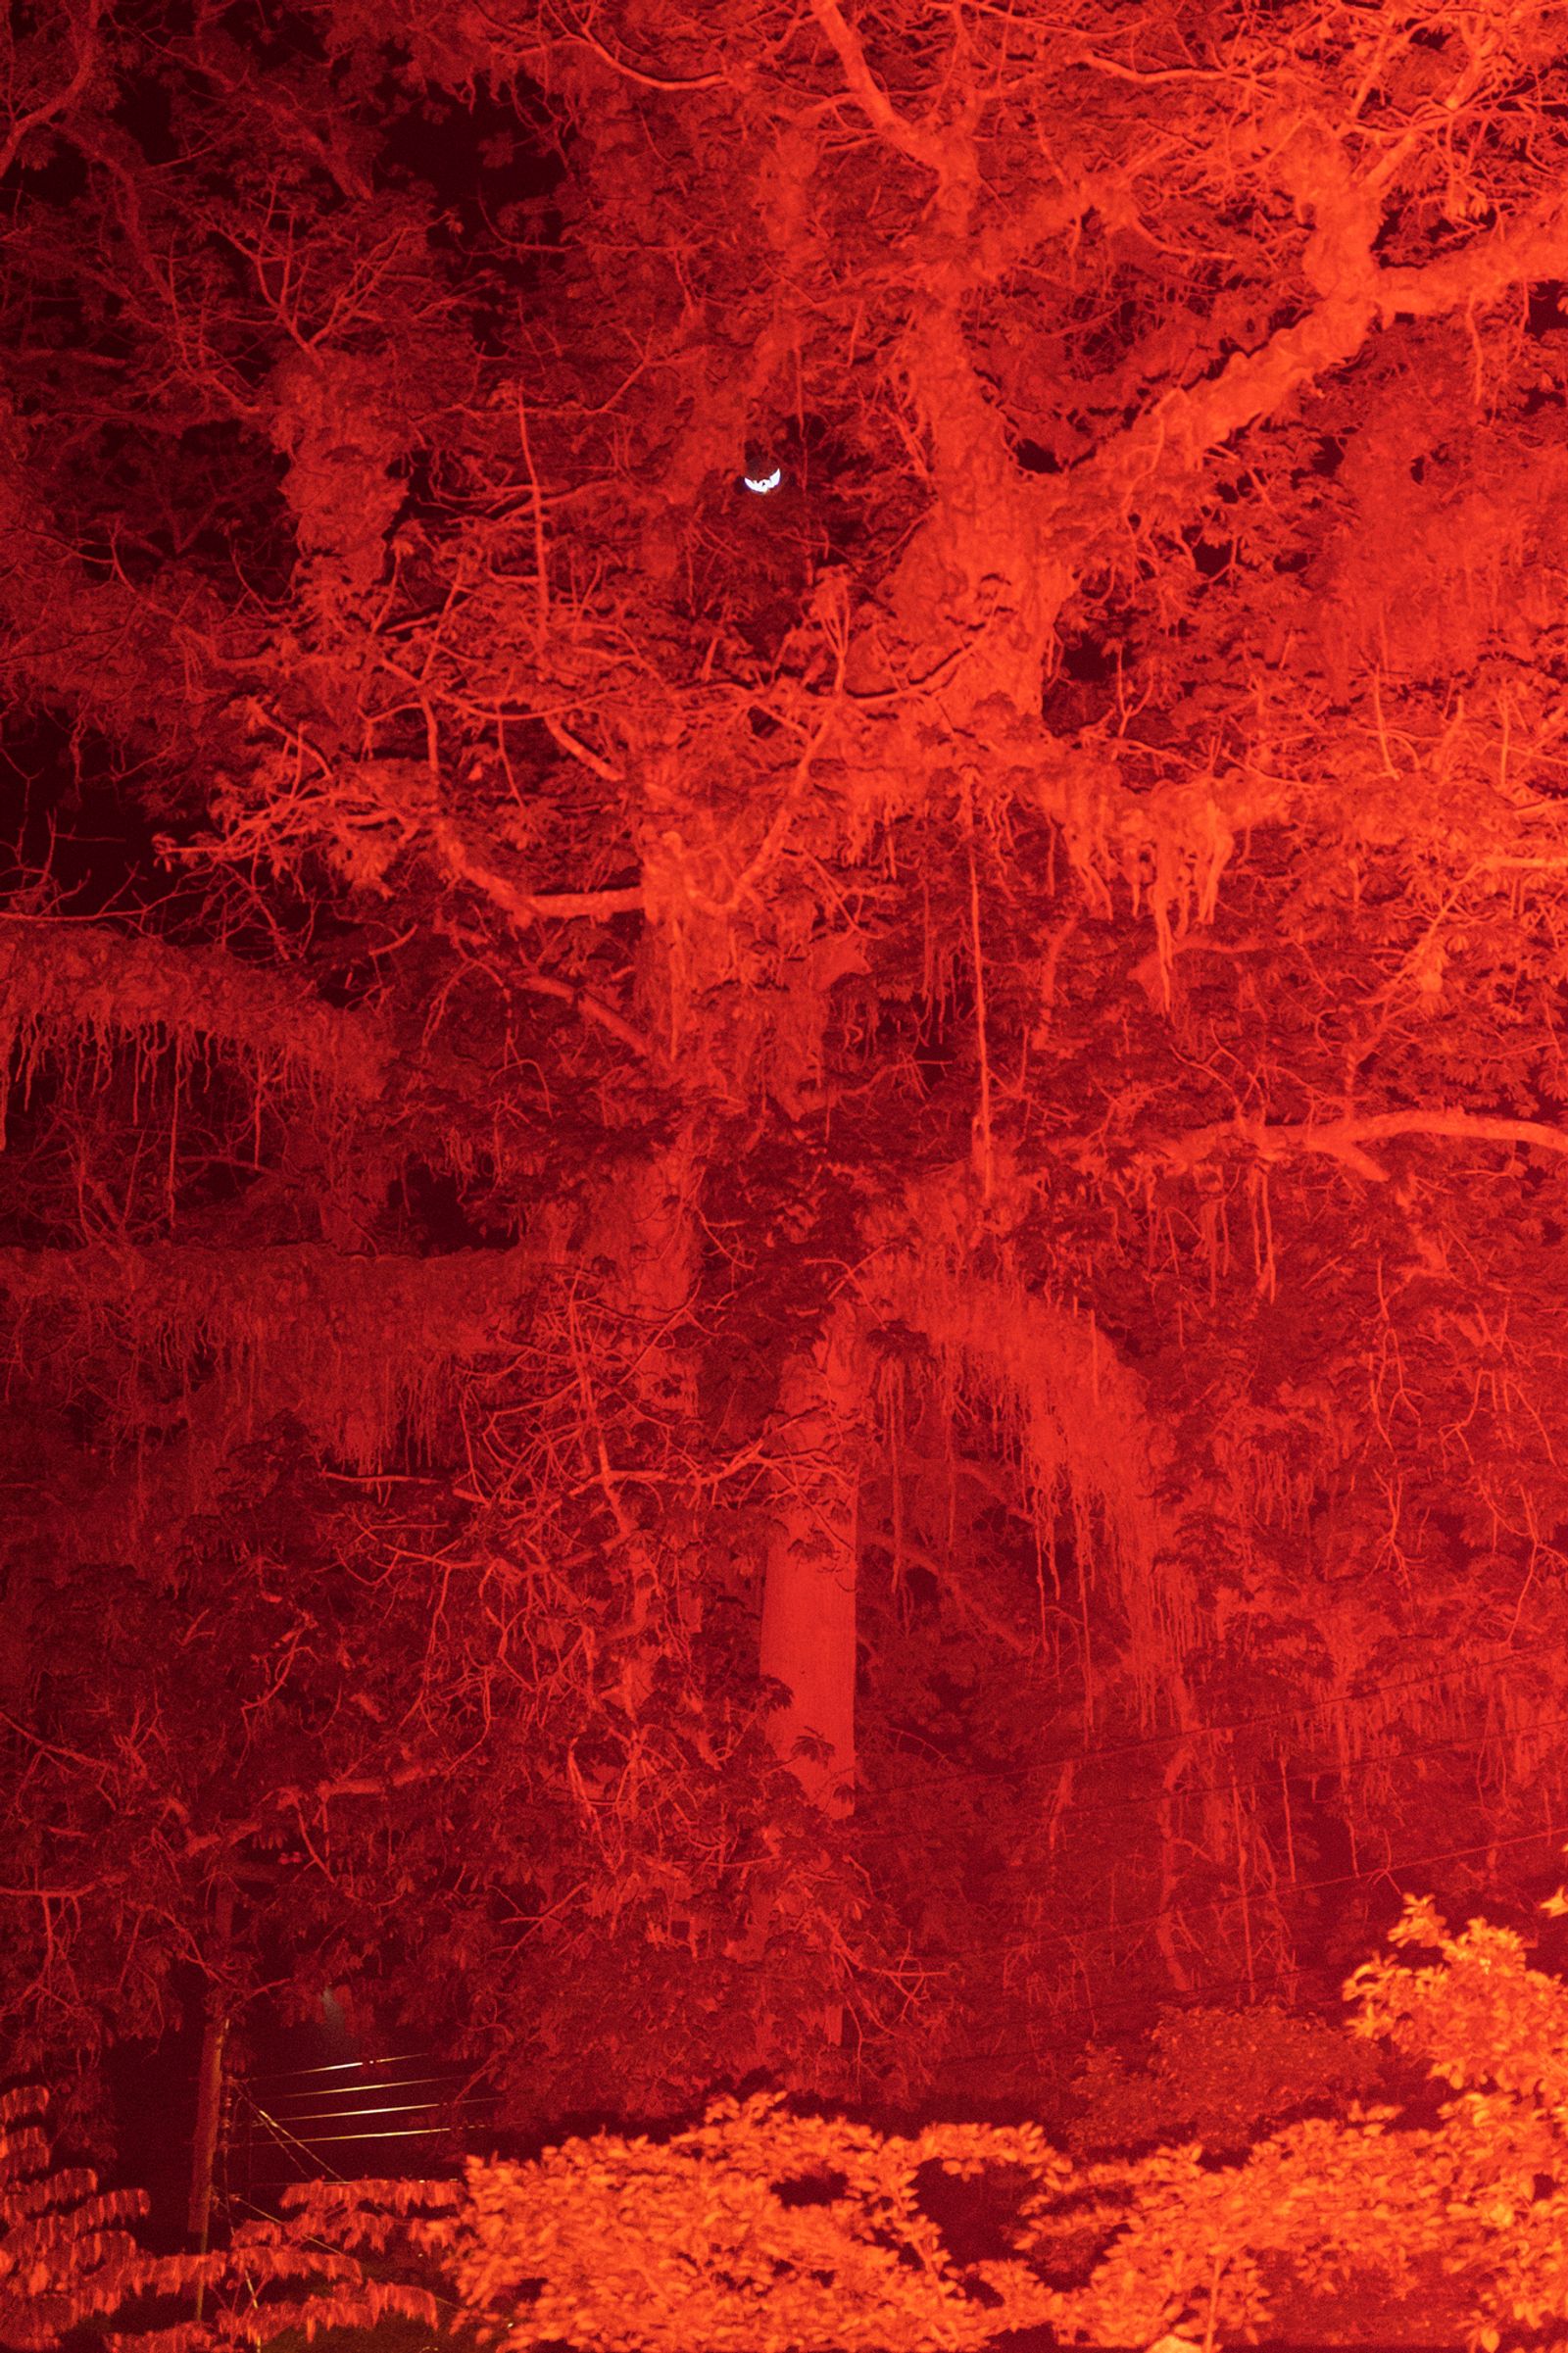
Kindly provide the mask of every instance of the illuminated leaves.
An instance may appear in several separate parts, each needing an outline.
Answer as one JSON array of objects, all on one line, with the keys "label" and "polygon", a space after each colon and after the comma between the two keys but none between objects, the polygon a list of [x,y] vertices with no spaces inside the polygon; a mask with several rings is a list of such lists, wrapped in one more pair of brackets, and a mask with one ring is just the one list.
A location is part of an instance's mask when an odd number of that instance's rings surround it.
[{"label": "illuminated leaves", "polygon": [[[700,2126],[658,2140],[606,2133],[563,2143],[529,2164],[474,2162],[450,2216],[421,2223],[413,2241],[440,2254],[466,2311],[518,2352],[555,2341],[623,2353],[678,2353],[695,2332],[717,2353],[825,2353],[834,2346],[901,2353],[966,2353],[1005,2329],[1049,2323],[1060,2342],[1145,2344],[1173,2327],[1224,2337],[1267,2332],[1295,2295],[1438,2293],[1482,2349],[1503,2312],[1532,2328],[1568,2315],[1567,2146],[1551,2038],[1568,1993],[1525,1965],[1520,1939],[1477,1922],[1452,1938],[1428,1903],[1411,1903],[1394,1943],[1438,1944],[1439,1962],[1414,1974],[1385,1955],[1356,1973],[1357,2033],[1381,2036],[1469,2089],[1419,2128],[1386,2105],[1298,2124],[1216,2165],[1195,2141],[1137,2159],[1074,2166],[1031,2128],[939,2126],[904,2139],[833,2117],[792,2115],[770,2097],[716,2103]],[[921,2203],[919,2175],[934,2165],[957,2179],[1012,2178],[1013,2252],[1002,2260],[958,2264]],[[309,2194],[310,2222],[336,2242],[388,2244],[384,2200],[349,2185]]]},{"label": "illuminated leaves", "polygon": [[1270,2122],[1305,2104],[1367,2092],[1376,2068],[1371,2053],[1358,2050],[1337,2028],[1265,2004],[1236,2012],[1216,2009],[1169,2013],[1158,2023],[1145,2066],[1133,2071],[1119,2053],[1107,2048],[1092,2049],[1072,2087],[1085,2112],[1068,2127],[1069,2144],[1082,2149],[1124,2147],[1190,2134],[1208,2149],[1234,2150]]},{"label": "illuminated leaves", "polygon": [[913,2353],[961,2353],[982,2346],[999,2327],[1048,2319],[1056,2301],[1021,2264],[990,2263],[969,2272],[949,2260],[938,2228],[920,2208],[915,2176],[922,2165],[1025,2164],[1043,2184],[1064,2180],[1067,2170],[1033,2130],[937,2126],[906,2140],[833,2118],[791,2116],[772,2098],[715,2104],[700,2127],[661,2142],[605,2135],[553,2149],[531,2166],[472,2166],[448,2257],[465,2303],[504,2322],[503,2345],[520,2348],[558,2338],[634,2353],[675,2353],[695,2337],[718,2353],[783,2353],[789,2347],[907,2348]]}]

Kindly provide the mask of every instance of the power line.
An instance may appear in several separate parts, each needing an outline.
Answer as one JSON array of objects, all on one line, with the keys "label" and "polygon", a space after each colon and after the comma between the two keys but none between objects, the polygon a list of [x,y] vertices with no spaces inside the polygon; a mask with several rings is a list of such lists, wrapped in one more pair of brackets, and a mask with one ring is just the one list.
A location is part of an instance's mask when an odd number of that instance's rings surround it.
[{"label": "power line", "polygon": [[[313,2134],[308,2142],[289,2134],[302,2152],[312,2155],[319,2148],[341,2144],[359,2145],[363,2142],[411,2138],[430,2140],[448,2136],[458,2129],[455,2125],[436,2124],[427,2127],[381,2130],[373,2132],[351,2132],[331,2134]],[[265,2124],[274,2122],[263,2111],[257,2111],[259,2117]]]},{"label": "power line", "polygon": [[[994,1767],[953,1767],[941,1776],[943,1783],[1014,1781],[1054,1774],[1079,1761],[1099,1763],[1183,1743],[1227,1737],[1235,1733],[1280,1724],[1296,1725],[1314,1716],[1331,1715],[1373,1698],[1434,1685],[1474,1679],[1480,1668],[1473,1662],[1371,1686],[1343,1699],[1315,1701],[1297,1708],[1274,1710],[1223,1723],[1181,1728],[1105,1746],[1078,1749],[1037,1764]],[[1531,1658],[1562,1649],[1558,1642],[1544,1642],[1500,1651],[1482,1665]],[[1334,1768],[1296,1768],[1297,1778],[1313,1778]],[[1216,1787],[1229,1790],[1230,1781]]]},{"label": "power line", "polygon": [[257,2095],[265,2093],[272,2103],[327,2099],[341,2101],[372,2096],[380,2098],[397,2091],[433,2086],[452,2086],[464,2081],[469,2070],[456,2063],[447,2073],[387,2083],[378,2080],[329,2085],[272,2088],[278,2080],[261,2073],[249,2073],[246,2079]]},{"label": "power line", "polygon": [[[473,2095],[465,2103],[460,2099],[405,2099],[392,2108],[313,2108],[303,2115],[296,2110],[287,2119],[288,2125],[351,2125],[358,2115],[435,2115],[435,2111],[473,2105]],[[364,2139],[375,2139],[368,2131]],[[439,2129],[431,2124],[431,2132]]]},{"label": "power line", "polygon": [[[1179,1800],[1277,1789],[1280,1783],[1350,1778],[1341,1768],[1327,1765],[1287,1769],[1282,1763],[1273,1771],[1243,1775],[1210,1784],[1179,1784],[1171,1794]],[[1365,1779],[1374,1770],[1390,1769],[1436,1755],[1474,1751],[1508,1740],[1510,1734],[1504,1729],[1415,1745],[1356,1759],[1353,1771]],[[1066,1797],[1056,1811],[1056,1819],[1148,1813],[1152,1799],[1148,1791],[1116,1797]],[[869,1829],[857,1842],[861,1848],[893,1843],[908,1843],[907,1828]],[[1023,1767],[985,1777],[1000,1781],[1025,1778],[1059,1767]],[[1567,1712],[1536,1720],[1533,1730],[1547,1731],[1568,1727]],[[933,1776],[930,1787],[934,1794],[944,1787],[946,1779]],[[1099,1754],[1115,1752],[1089,1752],[1089,1762],[1098,1761]]]},{"label": "power line", "polygon": [[264,2080],[270,2083],[291,2082],[296,2079],[410,2064],[430,2064],[430,2055],[426,2051],[386,2057],[363,2059],[358,2058],[317,2066],[269,2072]]},{"label": "power line", "polygon": [[[1043,1946],[1113,1939],[1156,1928],[1166,1920],[1198,1917],[1259,1903],[1259,1890],[1236,1890],[1227,1894],[1167,1905],[1157,1914],[1130,1921],[1045,1932],[1038,1937],[1016,1938],[1000,1947],[996,1942],[952,1948],[942,1958],[957,1959],[999,1952],[1038,1952]],[[1544,1829],[1424,1855],[1386,1862],[1373,1869],[1338,1874],[1317,1880],[1290,1883],[1290,1895],[1306,1895],[1334,1887],[1369,1885],[1442,1863],[1549,1839],[1555,1842],[1568,1838],[1567,1823]]]}]

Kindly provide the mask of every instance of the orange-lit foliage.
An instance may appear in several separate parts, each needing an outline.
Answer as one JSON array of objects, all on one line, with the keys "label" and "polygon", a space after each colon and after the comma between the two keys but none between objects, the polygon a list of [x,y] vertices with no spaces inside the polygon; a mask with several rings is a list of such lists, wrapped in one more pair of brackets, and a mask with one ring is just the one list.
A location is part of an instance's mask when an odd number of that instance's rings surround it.
[{"label": "orange-lit foliage", "polygon": [[[473,2162],[464,2186],[320,2183],[299,2196],[299,2228],[324,2242],[383,2248],[400,2239],[438,2256],[469,2320],[517,2349],[556,2343],[628,2353],[678,2353],[695,2339],[723,2353],[826,2353],[835,2346],[961,2353],[1009,2328],[1048,2324],[1061,2341],[1097,2346],[1149,2343],[1173,2327],[1212,2344],[1265,2336],[1336,2291],[1372,2310],[1393,2298],[1406,2325],[1439,2322],[1491,2353],[1510,2325],[1536,2330],[1568,2320],[1568,1986],[1530,1965],[1520,1936],[1478,1921],[1451,1935],[1427,1901],[1410,1902],[1392,1938],[1396,1951],[1361,1966],[1345,1989],[1356,2006],[1338,2062],[1309,2024],[1273,2039],[1323,2082],[1355,2080],[1359,2042],[1381,2041],[1459,2091],[1425,2122],[1383,2104],[1298,2123],[1238,2150],[1228,2125],[1221,2156],[1196,2141],[1126,2160],[1074,2163],[1033,2129],[949,2124],[902,2138],[830,2117],[790,2116],[773,2097],[716,2104],[700,2127],[659,2140],[607,2133],[567,2141],[529,2164]],[[957,2261],[922,2198],[936,2173],[988,2185],[1010,2254]],[[1424,1946],[1436,1957],[1413,1969],[1405,1955]]]},{"label": "orange-lit foliage", "polygon": [[[479,2312],[515,2315],[504,2341],[520,2347],[549,2341],[664,2349],[700,2340],[717,2353],[751,2353],[755,2346],[931,2347],[968,2353],[1004,2327],[1048,2318],[1054,2301],[1022,2264],[1006,2261],[960,2268],[948,2258],[939,2229],[919,2207],[919,2168],[1023,2167],[1038,2185],[1065,2183],[1071,2171],[1034,2130],[937,2126],[905,2139],[830,2118],[790,2116],[768,2097],[714,2106],[701,2127],[659,2143],[607,2136],[564,2144],[529,2167],[472,2167],[456,2226],[452,2271],[466,2304]],[[542,2281],[536,2302],[523,2292],[533,2279]]]},{"label": "orange-lit foliage", "polygon": [[64,2342],[91,2343],[120,2323],[107,2341],[131,2353],[250,2353],[295,2328],[312,2338],[321,2329],[369,2327],[389,2317],[434,2324],[437,2309],[427,2289],[402,2281],[370,2279],[355,2256],[271,2223],[245,2226],[221,2251],[192,2256],[149,2255],[129,2227],[145,2214],[148,2201],[140,2190],[101,2191],[91,2171],[55,2165],[43,2124],[44,2102],[28,2089],[0,2094],[0,2345],[9,2353],[50,2353]]},{"label": "orange-lit foliage", "polygon": [[125,2225],[144,2209],[145,2200],[136,2192],[101,2193],[90,2172],[54,2168],[41,2124],[42,2102],[23,2089],[0,2094],[0,2343],[24,2353],[54,2346],[63,2335],[96,2317],[114,2311],[144,2284],[147,2264]]},{"label": "orange-lit foliage", "polygon": [[[715,2103],[700,2126],[656,2138],[604,2132],[566,2140],[531,2162],[472,2161],[463,2181],[315,2181],[290,2193],[286,2218],[237,2230],[230,2248],[207,2258],[148,2258],[124,2230],[139,2201],[99,2196],[89,2175],[53,2174],[28,2102],[8,2103],[0,2199],[0,2338],[37,2353],[84,2320],[121,2318],[123,2353],[243,2353],[294,2328],[311,2335],[401,2315],[461,2341],[600,2353],[974,2353],[1005,2329],[1047,2325],[1060,2342],[1126,2347],[1176,2329],[1190,2342],[1243,2342],[1296,2326],[1326,2296],[1365,2315],[1392,2307],[1415,2338],[1422,2324],[1492,2353],[1510,2329],[1541,2331],[1568,2322],[1568,1986],[1529,1963],[1522,1937],[1477,1920],[1453,1934],[1427,1900],[1409,1902],[1385,1953],[1349,1980],[1351,2042],[1337,2065],[1304,2025],[1293,2045],[1322,2080],[1352,2076],[1357,2043],[1381,2042],[1450,2088],[1434,2115],[1356,2105],[1215,2154],[1197,2141],[1116,2161],[1075,2162],[1031,2126],[941,2125],[900,2136],[831,2116],[793,2115],[773,2096]],[[956,2254],[939,2216],[955,2182],[969,2184],[989,2211],[990,2256]],[[188,2317],[198,2283],[207,2309]]]},{"label": "orange-lit foliage", "polygon": [[1339,2103],[1369,2093],[1378,2071],[1374,2055],[1320,2019],[1291,2015],[1275,2003],[1250,2008],[1173,2011],[1161,2016],[1143,2063],[1135,2067],[1113,2046],[1091,2048],[1070,2088],[1082,2111],[1066,2125],[1065,2139],[1074,2149],[1103,2151],[1191,2137],[1212,2152],[1233,2150],[1292,2112],[1317,2102]]},{"label": "orange-lit foliage", "polygon": [[[1442,2102],[1435,2124],[1407,2122],[1392,2105],[1353,2111],[1348,2121],[1308,2120],[1259,2142],[1238,2163],[1208,2168],[1200,2145],[1158,2152],[1126,2170],[1129,2219],[1082,2293],[1066,2300],[1074,2328],[1091,2343],[1138,2342],[1173,2320],[1193,2315],[1209,2335],[1266,2334],[1285,2293],[1358,2286],[1365,2301],[1386,2290],[1423,2295],[1428,2318],[1462,2324],[1470,2343],[1492,2353],[1508,2330],[1548,2330],[1568,2321],[1568,1987],[1559,1976],[1530,1967],[1521,1936],[1478,1919],[1451,1933],[1429,1899],[1409,1899],[1390,1940],[1396,1949],[1361,1965],[1347,1985],[1354,2035],[1384,2040],[1459,2094]],[[1425,1947],[1434,1957],[1410,1967]]]}]

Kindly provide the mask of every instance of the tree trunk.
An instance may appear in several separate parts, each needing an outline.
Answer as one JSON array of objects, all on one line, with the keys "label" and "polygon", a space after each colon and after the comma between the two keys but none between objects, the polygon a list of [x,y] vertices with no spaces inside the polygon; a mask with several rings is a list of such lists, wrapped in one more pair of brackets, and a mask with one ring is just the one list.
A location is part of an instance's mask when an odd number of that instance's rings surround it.
[{"label": "tree trunk", "polygon": [[[642,1161],[620,1164],[595,1204],[594,1247],[610,1264],[607,1302],[620,1322],[616,1341],[632,1397],[677,1450],[696,1407],[697,1353],[692,1335],[691,1304],[697,1278],[698,1252],[693,1205],[702,1180],[694,1131],[688,1126]],[[639,1713],[685,1599],[676,1587],[680,1552],[667,1502],[659,1521],[635,1513],[608,1452],[590,1352],[579,1355],[579,1377],[604,1495],[619,1531],[630,1584],[622,1696],[630,1713]]]},{"label": "tree trunk", "polygon": [[769,1729],[776,1750],[826,1814],[842,1817],[852,1810],[855,1768],[858,1503],[863,1399],[853,1315],[840,1308],[811,1348],[788,1364],[781,1384],[776,1516],[766,1561],[760,1639],[760,1669],[790,1692]]}]

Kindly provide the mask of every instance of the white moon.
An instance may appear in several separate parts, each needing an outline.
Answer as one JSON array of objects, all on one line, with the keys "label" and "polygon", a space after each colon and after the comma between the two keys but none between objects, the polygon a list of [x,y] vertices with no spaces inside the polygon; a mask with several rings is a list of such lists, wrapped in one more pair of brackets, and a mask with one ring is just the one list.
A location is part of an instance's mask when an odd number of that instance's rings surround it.
[{"label": "white moon", "polygon": [[773,470],[764,476],[755,477],[748,474],[743,477],[746,490],[758,495],[766,495],[778,490],[782,479],[782,467],[775,466]]}]

